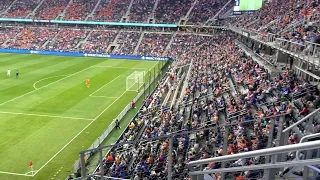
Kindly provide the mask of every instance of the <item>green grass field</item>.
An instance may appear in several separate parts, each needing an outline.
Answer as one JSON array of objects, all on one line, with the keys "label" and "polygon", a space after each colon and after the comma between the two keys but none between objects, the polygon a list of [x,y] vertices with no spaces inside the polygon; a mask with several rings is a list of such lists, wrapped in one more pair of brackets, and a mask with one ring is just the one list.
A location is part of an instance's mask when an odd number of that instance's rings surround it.
[{"label": "green grass field", "polygon": [[[0,154],[1,158],[0,165],[0,179],[42,179],[65,179],[72,169],[74,163],[79,157],[79,152],[88,148],[132,99],[137,95],[137,91],[126,91],[126,78],[135,71],[148,71],[154,68],[158,71],[158,61],[142,61],[89,58],[10,54],[0,54],[0,140]],[[87,88],[84,81],[89,77],[91,81],[91,87]],[[34,175],[30,172],[29,161],[33,162]],[[5,75],[8,68],[12,70],[10,78]],[[21,76],[16,80],[15,73],[18,69]]]}]

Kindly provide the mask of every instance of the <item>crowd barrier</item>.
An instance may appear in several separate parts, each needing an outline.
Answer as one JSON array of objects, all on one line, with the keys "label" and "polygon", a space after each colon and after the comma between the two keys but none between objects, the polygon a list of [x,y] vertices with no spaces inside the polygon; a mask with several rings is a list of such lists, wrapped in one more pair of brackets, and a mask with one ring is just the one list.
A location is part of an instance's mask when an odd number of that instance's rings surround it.
[{"label": "crowd barrier", "polygon": [[122,59],[141,60],[167,61],[171,61],[174,60],[173,58],[169,57],[161,57],[147,56],[131,55],[127,55],[107,54],[98,54],[86,53],[68,52],[48,51],[44,51],[28,50],[8,49],[0,49],[0,53],[11,53],[30,54],[49,55],[63,56],[67,56],[86,57],[90,57],[105,58]]}]

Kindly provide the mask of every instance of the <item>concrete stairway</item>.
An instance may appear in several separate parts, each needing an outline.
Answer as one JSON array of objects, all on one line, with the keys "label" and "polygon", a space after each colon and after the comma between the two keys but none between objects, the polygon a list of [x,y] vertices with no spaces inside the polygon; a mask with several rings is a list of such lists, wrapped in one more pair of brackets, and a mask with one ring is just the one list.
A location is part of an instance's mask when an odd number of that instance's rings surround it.
[{"label": "concrete stairway", "polygon": [[144,36],[145,32],[144,30],[143,33],[142,31],[138,42],[136,47],[134,51],[134,54],[137,54],[138,50]]},{"label": "concrete stairway", "polygon": [[29,14],[24,18],[29,19],[27,18],[31,19],[35,19],[34,18],[36,15],[37,10],[40,8],[44,1],[45,0],[41,0],[41,1],[35,9]]},{"label": "concrete stairway", "polygon": [[90,18],[91,18],[92,21],[94,18],[94,14],[99,5],[101,1],[102,0],[98,0],[98,1],[91,13],[86,17],[85,21],[87,21],[89,17]]},{"label": "concrete stairway", "polygon": [[6,10],[1,13],[2,15],[0,16],[3,16],[8,13],[9,10],[13,5],[14,4],[18,1],[16,0],[14,0]]},{"label": "concrete stairway", "polygon": [[65,14],[73,1],[74,0],[70,0],[63,12],[56,17],[56,20],[60,20],[64,19],[65,15]]},{"label": "concrete stairway", "polygon": [[171,38],[166,48],[165,49],[165,50],[162,55],[163,56],[167,53],[171,46],[171,45],[175,38],[177,34],[177,32],[175,32]]}]

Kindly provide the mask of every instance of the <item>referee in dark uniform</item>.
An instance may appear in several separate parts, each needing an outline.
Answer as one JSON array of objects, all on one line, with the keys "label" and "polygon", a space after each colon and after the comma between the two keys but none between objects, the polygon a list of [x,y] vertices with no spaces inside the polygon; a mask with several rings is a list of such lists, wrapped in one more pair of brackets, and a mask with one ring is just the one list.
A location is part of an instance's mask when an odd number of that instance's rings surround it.
[{"label": "referee in dark uniform", "polygon": [[16,78],[19,78],[19,71],[17,69],[16,74]]}]

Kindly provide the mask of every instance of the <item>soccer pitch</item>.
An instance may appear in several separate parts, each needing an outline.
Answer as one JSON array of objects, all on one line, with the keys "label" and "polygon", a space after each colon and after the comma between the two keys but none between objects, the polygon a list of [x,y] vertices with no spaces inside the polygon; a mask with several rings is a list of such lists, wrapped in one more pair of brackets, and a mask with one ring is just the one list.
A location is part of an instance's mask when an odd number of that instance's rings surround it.
[{"label": "soccer pitch", "polygon": [[[126,78],[136,71],[153,72],[154,67],[158,72],[159,62],[155,61],[142,61],[80,57],[69,57],[13,54],[0,54],[0,130],[1,134],[0,141],[0,154],[1,158],[0,165],[0,179],[65,179],[70,172],[75,161],[79,156],[78,152],[89,147],[131,100],[137,95],[137,91],[126,91]],[[91,79],[91,86],[87,89],[86,82],[87,77]],[[32,175],[29,165],[30,160],[33,164],[34,175]],[[20,73],[19,78],[14,77],[17,69]],[[6,76],[8,69],[11,69],[11,77]]]}]

